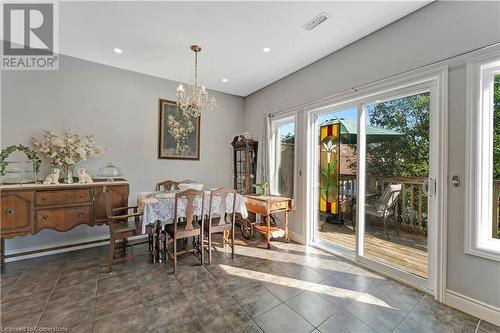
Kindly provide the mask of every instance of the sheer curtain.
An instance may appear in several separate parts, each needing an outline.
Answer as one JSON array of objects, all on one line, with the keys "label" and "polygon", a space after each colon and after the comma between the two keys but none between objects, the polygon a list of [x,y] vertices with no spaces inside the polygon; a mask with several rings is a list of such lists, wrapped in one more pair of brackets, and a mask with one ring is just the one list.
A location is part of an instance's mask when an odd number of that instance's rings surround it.
[{"label": "sheer curtain", "polygon": [[273,115],[269,113],[266,113],[263,120],[264,124],[262,132],[261,143],[262,141],[260,152],[260,164],[258,168],[258,174],[260,178],[260,183],[268,183],[268,194],[269,192],[269,176],[270,172],[269,155],[269,148],[271,132],[271,123]]}]

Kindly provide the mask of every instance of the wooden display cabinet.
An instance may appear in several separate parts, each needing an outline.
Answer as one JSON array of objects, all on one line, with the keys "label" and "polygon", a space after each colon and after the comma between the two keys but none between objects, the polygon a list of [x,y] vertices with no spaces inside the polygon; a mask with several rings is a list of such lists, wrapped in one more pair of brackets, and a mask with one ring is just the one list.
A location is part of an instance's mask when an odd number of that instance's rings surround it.
[{"label": "wooden display cabinet", "polygon": [[[239,193],[243,195],[253,194],[257,192],[254,186],[256,179],[257,165],[258,141],[248,138],[243,135],[235,136],[231,144],[234,150],[233,157],[233,175],[234,189]],[[250,239],[253,231],[252,222],[254,222],[256,218],[254,213],[250,212],[247,219],[243,219],[237,214],[236,223],[240,226],[242,234],[246,239]]]},{"label": "wooden display cabinet", "polygon": [[233,171],[234,189],[236,189],[238,193],[245,195],[255,193],[254,185],[256,180],[257,160],[258,146],[258,142],[252,139],[248,139],[242,135],[235,136],[231,144],[234,150],[233,159]]}]

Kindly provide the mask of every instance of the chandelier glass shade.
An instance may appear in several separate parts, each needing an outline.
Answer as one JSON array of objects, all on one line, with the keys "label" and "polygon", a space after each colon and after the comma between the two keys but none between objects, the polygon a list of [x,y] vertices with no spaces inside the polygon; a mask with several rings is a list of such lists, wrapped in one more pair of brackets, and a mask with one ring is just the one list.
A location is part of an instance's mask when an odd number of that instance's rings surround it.
[{"label": "chandelier glass shade", "polygon": [[194,85],[187,85],[187,89],[181,84],[178,85],[176,89],[177,105],[183,112],[194,117],[199,117],[203,111],[207,110],[208,111],[212,110],[217,107],[215,97],[210,97],[204,85],[200,86],[198,82],[198,75],[197,71],[198,63],[198,53],[201,52],[201,47],[197,45],[192,45],[191,49],[195,54],[194,83]]}]

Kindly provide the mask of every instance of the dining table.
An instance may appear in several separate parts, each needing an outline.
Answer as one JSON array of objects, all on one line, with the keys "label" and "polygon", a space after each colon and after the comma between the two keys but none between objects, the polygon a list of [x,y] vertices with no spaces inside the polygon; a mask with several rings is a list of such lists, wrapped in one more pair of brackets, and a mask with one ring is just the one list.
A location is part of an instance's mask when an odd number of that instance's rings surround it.
[{"label": "dining table", "polygon": [[[143,192],[138,194],[137,198],[138,212],[142,213],[143,219],[142,227],[145,234],[147,226],[158,222],[162,225],[173,223],[175,202],[175,196],[178,190],[171,190],[169,191]],[[242,218],[247,218],[248,214],[245,203],[245,197],[237,193],[235,203],[235,212],[241,214]],[[211,190],[204,190],[204,209],[203,214],[208,215],[210,207],[209,206]],[[178,205],[178,217],[185,217],[185,209],[188,201],[184,198],[180,198]],[[219,213],[221,201],[221,196],[214,196],[212,207],[212,213],[217,214]],[[201,216],[202,198],[198,196],[194,201],[195,210],[193,215]],[[226,212],[230,214],[233,210],[233,194],[230,192],[226,198]]]},{"label": "dining table", "polygon": [[[142,234],[149,234],[150,240],[150,250],[153,262],[160,262],[166,259],[166,249],[162,247],[162,229],[167,224],[174,223],[175,196],[180,190],[170,190],[168,191],[142,192],[138,194],[137,198],[138,212],[142,214]],[[194,201],[194,216],[209,215],[211,189],[203,190],[204,198],[196,197]],[[235,207],[235,212],[241,214],[242,218],[247,218],[248,214],[245,203],[245,198],[236,192]],[[187,202],[186,198],[181,197],[178,202],[177,213],[177,218],[184,218],[186,210]],[[220,214],[221,196],[217,195],[213,197],[212,206],[212,214]],[[232,213],[233,209],[233,194],[229,193],[226,197],[226,213]],[[224,233],[224,242],[228,241],[229,234]]]}]

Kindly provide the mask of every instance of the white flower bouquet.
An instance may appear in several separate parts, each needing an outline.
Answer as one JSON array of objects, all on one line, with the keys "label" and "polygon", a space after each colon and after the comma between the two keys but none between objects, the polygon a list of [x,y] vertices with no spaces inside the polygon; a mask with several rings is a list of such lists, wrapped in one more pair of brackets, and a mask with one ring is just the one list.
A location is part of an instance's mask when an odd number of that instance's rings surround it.
[{"label": "white flower bouquet", "polygon": [[180,119],[176,119],[173,115],[169,115],[167,119],[168,131],[171,136],[172,136],[176,143],[176,155],[190,154],[191,148],[188,142],[189,135],[195,130],[195,126],[191,115],[183,114]]},{"label": "white flower bouquet", "polygon": [[71,132],[71,130],[66,130],[62,136],[57,135],[51,131],[45,131],[43,135],[39,138],[32,138],[32,142],[35,147],[50,160],[51,165],[61,167],[65,174],[67,183],[72,183],[72,172],[74,167],[79,161],[91,158],[103,153],[105,148],[96,144],[93,136],[80,136]]}]

